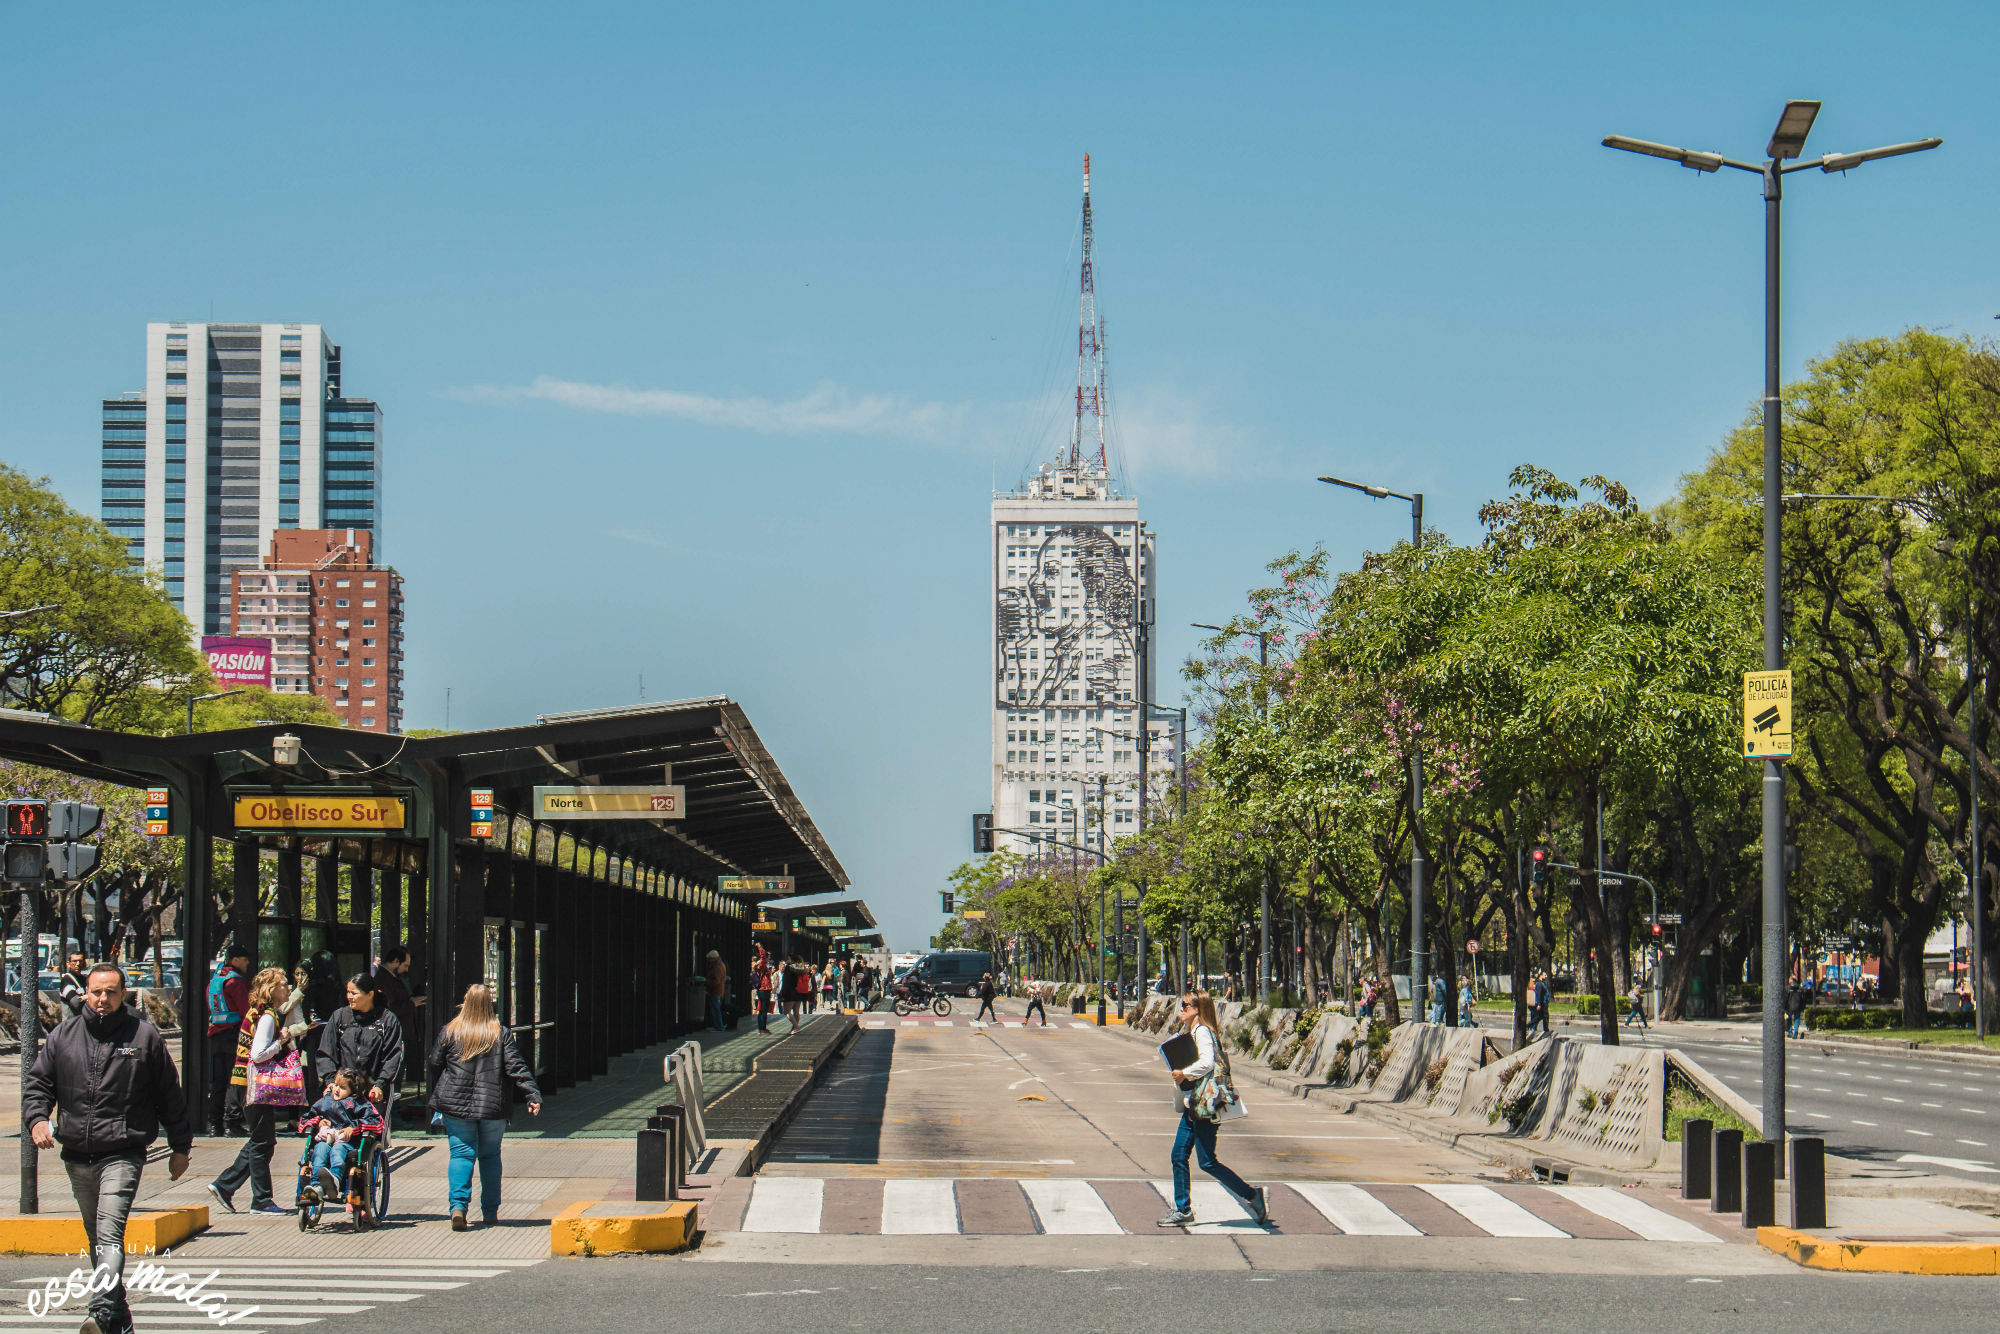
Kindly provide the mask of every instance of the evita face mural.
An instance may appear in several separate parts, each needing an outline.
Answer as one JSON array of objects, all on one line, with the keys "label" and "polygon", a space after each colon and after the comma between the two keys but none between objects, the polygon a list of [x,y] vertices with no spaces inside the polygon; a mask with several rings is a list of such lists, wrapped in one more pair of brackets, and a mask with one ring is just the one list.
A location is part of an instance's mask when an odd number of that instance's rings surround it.
[{"label": "evita face mural", "polygon": [[996,706],[1007,710],[1132,699],[1136,594],[1131,550],[1101,526],[1072,524],[1045,528],[1038,538],[1007,538],[1028,570],[1024,582],[999,589],[996,610]]}]

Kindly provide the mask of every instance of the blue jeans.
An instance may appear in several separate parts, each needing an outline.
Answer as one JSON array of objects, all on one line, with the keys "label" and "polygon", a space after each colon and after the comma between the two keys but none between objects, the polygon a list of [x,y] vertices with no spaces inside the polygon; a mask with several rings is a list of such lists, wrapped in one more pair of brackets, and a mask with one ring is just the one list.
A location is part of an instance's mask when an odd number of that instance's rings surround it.
[{"label": "blue jeans", "polygon": [[488,1222],[497,1218],[501,1200],[501,1144],[507,1121],[502,1118],[467,1119],[444,1115],[442,1119],[449,1139],[450,1157],[448,1172],[449,1208],[454,1211],[470,1209],[471,1183],[475,1161],[478,1165],[481,1185],[481,1217]]},{"label": "blue jeans", "polygon": [[1203,1171],[1220,1183],[1235,1197],[1247,1205],[1255,1192],[1238,1175],[1220,1162],[1215,1153],[1218,1125],[1183,1113],[1172,1151],[1172,1162],[1175,1209],[1185,1212],[1191,1208],[1189,1157],[1192,1151]]},{"label": "blue jeans", "polygon": [[337,1189],[345,1191],[347,1167],[354,1153],[354,1144],[350,1142],[324,1142],[316,1139],[311,1147],[309,1165],[313,1173],[313,1179],[317,1184],[321,1168],[330,1171]]},{"label": "blue jeans", "polygon": [[710,1027],[714,1030],[723,1030],[725,1026],[723,1020],[723,1001],[721,997],[712,996],[708,998],[707,1005]]}]

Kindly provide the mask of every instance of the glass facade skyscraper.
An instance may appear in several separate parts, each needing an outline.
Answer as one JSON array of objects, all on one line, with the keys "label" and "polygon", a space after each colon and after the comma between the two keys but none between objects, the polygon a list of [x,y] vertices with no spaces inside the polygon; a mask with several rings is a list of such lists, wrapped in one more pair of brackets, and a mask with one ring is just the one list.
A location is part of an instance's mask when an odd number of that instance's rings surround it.
[{"label": "glass facade skyscraper", "polygon": [[276,529],[366,529],[381,551],[382,413],[376,402],[341,395],[341,351],[317,324],[150,323],[147,327],[145,389],[103,401],[101,517],[126,543],[134,562],[160,571],[171,593],[199,634],[228,634],[232,573],[256,566]]}]

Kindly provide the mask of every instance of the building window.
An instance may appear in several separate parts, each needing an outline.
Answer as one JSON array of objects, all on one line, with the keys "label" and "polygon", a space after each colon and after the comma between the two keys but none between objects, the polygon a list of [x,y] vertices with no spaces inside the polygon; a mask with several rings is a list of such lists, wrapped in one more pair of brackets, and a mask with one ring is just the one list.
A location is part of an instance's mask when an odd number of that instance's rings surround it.
[{"label": "building window", "polygon": [[336,598],[335,603],[336,607],[347,607],[349,604],[349,600],[345,598]]}]

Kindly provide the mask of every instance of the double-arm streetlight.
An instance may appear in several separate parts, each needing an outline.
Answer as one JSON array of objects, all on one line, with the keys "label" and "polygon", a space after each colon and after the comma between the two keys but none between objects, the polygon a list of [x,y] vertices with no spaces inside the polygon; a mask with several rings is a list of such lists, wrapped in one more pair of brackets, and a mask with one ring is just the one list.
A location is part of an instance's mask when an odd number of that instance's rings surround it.
[{"label": "double-arm streetlight", "polygon": [[[1816,166],[1824,173],[1844,172],[1869,161],[1928,150],[1943,143],[1935,137],[1853,153],[1828,154],[1814,160],[1798,160],[1821,105],[1817,100],[1789,100],[1771,136],[1763,165],[1617,135],[1603,139],[1604,146],[1672,161],[1699,172],[1713,173],[1725,166],[1760,176],[1765,204],[1765,335],[1763,417],[1764,437],[1764,668],[1777,671],[1783,664],[1783,622],[1780,598],[1781,411],[1780,402],[1780,210],[1783,176]],[[1781,760],[1764,760],[1762,816],[1763,868],[1763,923],[1762,1110],[1764,1135],[1775,1144],[1785,1139],[1785,1019],[1783,1001],[1787,968],[1783,850],[1784,780]]]},{"label": "double-arm streetlight", "polygon": [[[1412,843],[1410,869],[1410,903],[1412,982],[1412,1003],[1421,1016],[1427,1008],[1427,971],[1425,963],[1427,940],[1425,910],[1427,869],[1423,853],[1422,818],[1423,767],[1419,742],[1411,747],[1411,797]],[[1422,545],[1424,493],[1405,493],[1330,476],[1319,476],[1320,482],[1359,491],[1375,499],[1395,498],[1408,502],[1411,508],[1413,548],[1420,552]]]}]

